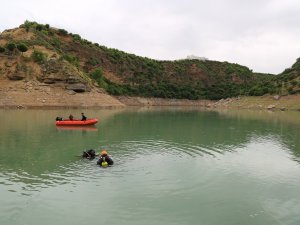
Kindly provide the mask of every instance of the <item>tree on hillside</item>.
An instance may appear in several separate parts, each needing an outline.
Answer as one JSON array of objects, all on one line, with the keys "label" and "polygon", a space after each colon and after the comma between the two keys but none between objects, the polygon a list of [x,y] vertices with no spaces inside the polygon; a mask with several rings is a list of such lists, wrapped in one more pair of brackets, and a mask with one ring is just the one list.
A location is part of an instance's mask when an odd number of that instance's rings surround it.
[{"label": "tree on hillside", "polygon": [[58,29],[58,33],[63,36],[67,36],[68,35],[68,31],[67,31],[64,29]]},{"label": "tree on hillside", "polygon": [[6,46],[7,49],[12,52],[12,50],[13,52],[16,47],[15,43],[8,43]]},{"label": "tree on hillside", "polygon": [[41,31],[45,28],[44,27],[42,24],[37,24],[36,26],[36,30]]},{"label": "tree on hillside", "polygon": [[23,43],[21,43],[17,45],[17,48],[21,53],[22,51],[22,55],[24,51],[25,53],[28,49],[28,47]]}]

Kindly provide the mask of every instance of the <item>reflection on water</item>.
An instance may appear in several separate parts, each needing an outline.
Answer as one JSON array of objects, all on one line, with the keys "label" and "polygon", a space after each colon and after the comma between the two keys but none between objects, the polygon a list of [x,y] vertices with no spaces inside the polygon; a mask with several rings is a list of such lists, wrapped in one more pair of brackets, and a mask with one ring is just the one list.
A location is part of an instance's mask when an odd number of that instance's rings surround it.
[{"label": "reflection on water", "polygon": [[[88,116],[102,119],[96,127],[72,128],[55,126],[54,116],[69,113],[56,110],[44,111],[40,110],[0,111],[0,154],[0,224],[69,224],[100,224],[200,224],[208,225],[215,224],[299,224],[300,197],[298,193],[300,185],[299,150],[299,124],[283,117],[273,119],[253,113],[248,116],[233,112],[210,112],[169,108],[171,109],[125,110],[121,111],[107,110],[85,110]],[[89,160],[78,157],[83,150],[92,148],[99,152],[106,148],[116,164],[109,168],[101,168],[96,165],[97,159]],[[81,212],[86,209],[90,210],[87,216]]]},{"label": "reflection on water", "polygon": [[59,131],[66,131],[64,130],[71,131],[98,131],[98,128],[94,126],[56,126],[56,129]]}]

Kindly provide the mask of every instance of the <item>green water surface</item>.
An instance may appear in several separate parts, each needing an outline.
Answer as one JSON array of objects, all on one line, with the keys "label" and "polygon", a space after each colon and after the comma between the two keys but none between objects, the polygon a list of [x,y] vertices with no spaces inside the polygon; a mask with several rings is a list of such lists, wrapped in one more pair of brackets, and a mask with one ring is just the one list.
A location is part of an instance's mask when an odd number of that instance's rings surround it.
[{"label": "green water surface", "polygon": [[[81,110],[0,110],[0,225],[82,225],[86,224],[145,225],[292,225],[300,225],[300,112],[235,112],[231,111],[217,112],[203,111],[195,109],[165,108],[135,109],[116,110],[83,110],[89,118],[97,118],[101,121],[96,126],[85,128],[55,127],[55,116],[67,116],[71,113],[76,117],[80,116]],[[98,150],[106,149],[116,163],[113,167],[101,168],[96,165],[96,160],[89,160],[78,157],[85,148]]]}]

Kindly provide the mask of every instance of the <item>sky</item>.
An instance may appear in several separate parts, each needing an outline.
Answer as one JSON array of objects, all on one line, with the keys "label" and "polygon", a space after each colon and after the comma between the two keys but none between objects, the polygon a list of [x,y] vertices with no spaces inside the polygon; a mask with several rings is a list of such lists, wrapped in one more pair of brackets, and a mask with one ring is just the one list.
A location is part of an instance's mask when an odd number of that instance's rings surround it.
[{"label": "sky", "polygon": [[0,25],[0,31],[17,27],[26,20],[33,21],[59,28],[63,28],[72,33],[77,33],[83,38],[96,43],[137,55],[160,60],[170,60],[183,59],[190,55],[205,57],[211,60],[224,61],[245,65],[256,72],[260,72],[277,74],[290,67],[300,56],[300,4],[298,0],[83,0],[53,0],[49,1],[35,0],[10,0],[1,2]]}]

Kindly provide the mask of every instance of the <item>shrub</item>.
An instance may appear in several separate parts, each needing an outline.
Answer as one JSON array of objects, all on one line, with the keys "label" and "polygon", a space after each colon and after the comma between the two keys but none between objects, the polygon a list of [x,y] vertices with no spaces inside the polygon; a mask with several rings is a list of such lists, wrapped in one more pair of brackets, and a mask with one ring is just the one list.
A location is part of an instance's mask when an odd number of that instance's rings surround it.
[{"label": "shrub", "polygon": [[40,31],[45,35],[48,36],[48,32],[49,31],[45,30]]},{"label": "shrub", "polygon": [[101,68],[98,68],[94,70],[90,75],[92,78],[96,80],[100,78],[101,80],[103,77],[103,72]]},{"label": "shrub", "polygon": [[44,29],[44,26],[40,24],[37,24],[36,26],[36,30],[41,31]]},{"label": "shrub", "polygon": [[4,53],[5,52],[5,48],[1,46],[0,47],[0,53]]},{"label": "shrub", "polygon": [[77,34],[72,34],[73,40],[77,41],[81,41],[81,36]]},{"label": "shrub", "polygon": [[36,23],[32,22],[29,22],[31,21],[26,20],[22,26],[26,29],[27,33],[31,27]]},{"label": "shrub", "polygon": [[17,49],[21,52],[22,52],[22,53],[27,51],[28,49],[28,47],[23,43],[21,43],[17,45]]},{"label": "shrub", "polygon": [[94,58],[90,58],[87,62],[89,64],[93,66],[95,66],[99,64],[99,61],[98,60]]},{"label": "shrub", "polygon": [[289,94],[294,94],[293,88],[291,87],[289,87],[288,90]]},{"label": "shrub", "polygon": [[58,31],[60,35],[67,36],[68,35],[68,31],[67,31],[64,29],[59,29]]},{"label": "shrub", "polygon": [[62,58],[69,62],[70,63],[77,67],[79,67],[79,60],[76,56],[69,54],[65,54]]},{"label": "shrub", "polygon": [[295,80],[292,80],[291,83],[292,86],[295,86],[299,83]]},{"label": "shrub", "polygon": [[9,51],[13,51],[16,47],[15,43],[8,43],[6,46],[6,47]]},{"label": "shrub", "polygon": [[31,58],[36,62],[41,64],[45,62],[47,58],[47,55],[44,53],[40,51],[36,50],[35,49],[31,55]]},{"label": "shrub", "polygon": [[61,43],[59,39],[60,38],[54,37],[52,41],[53,46],[54,46],[59,49],[60,49],[61,45]]}]

